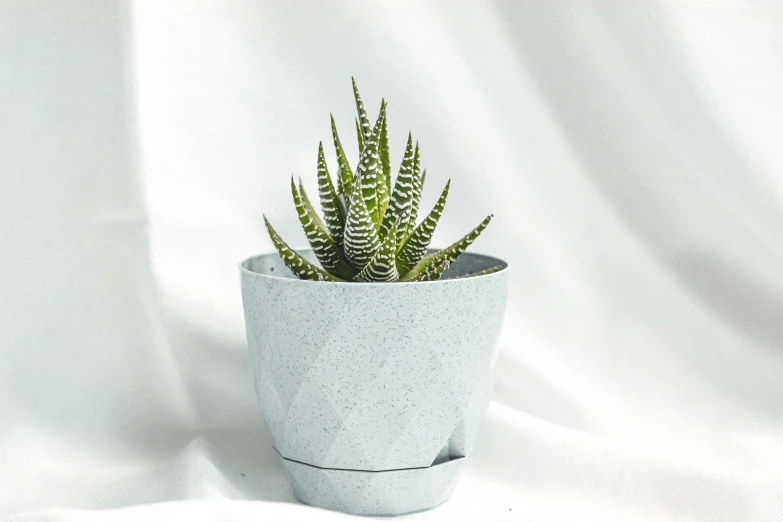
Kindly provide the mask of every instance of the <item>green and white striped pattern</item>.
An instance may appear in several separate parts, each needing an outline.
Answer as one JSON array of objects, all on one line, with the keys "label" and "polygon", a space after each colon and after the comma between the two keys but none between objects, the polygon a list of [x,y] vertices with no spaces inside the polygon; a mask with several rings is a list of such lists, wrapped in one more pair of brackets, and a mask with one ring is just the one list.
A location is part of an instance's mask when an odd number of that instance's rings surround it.
[{"label": "green and white striped pattern", "polygon": [[420,158],[420,153],[419,144],[417,140],[415,144],[415,149],[413,163],[413,170],[416,176],[420,176],[421,171]]},{"label": "green and white striped pattern", "polygon": [[[391,193],[391,168],[388,135],[388,109],[386,112],[381,131],[379,145],[379,151],[384,179],[385,179],[387,192]],[[387,106],[385,100],[382,100],[382,107]]]},{"label": "green and white striped pattern", "polygon": [[422,173],[420,170],[420,160],[419,145],[417,141],[414,155],[413,166],[414,175],[413,182],[413,191],[411,207],[411,218],[409,223],[408,232],[412,232],[416,224],[421,199],[423,191],[424,180],[426,176],[426,170]]},{"label": "green and white striped pattern", "polygon": [[391,173],[387,124],[387,112],[384,108],[386,105],[385,100],[382,100],[382,109],[384,116],[379,136],[379,140],[378,144],[380,161],[379,165],[377,181],[377,187],[379,211],[379,223],[382,221],[389,203],[391,188]]},{"label": "green and white striped pattern", "polygon": [[445,207],[450,185],[449,179],[436,204],[426,218],[415,229],[405,242],[400,251],[397,258],[398,269],[403,273],[407,273],[411,269],[423,258],[430,243],[439,220]]},{"label": "green and white striped pattern", "polygon": [[455,261],[475,240],[483,231],[487,227],[493,216],[492,214],[484,220],[473,230],[465,236],[445,249],[425,257],[420,261],[408,272],[400,279],[403,281],[419,281],[426,277],[433,277],[434,273],[438,270],[438,266],[446,263],[446,261]]},{"label": "green and white striped pattern", "polygon": [[313,265],[304,259],[291,249],[282,239],[273,228],[265,216],[264,217],[265,224],[271,239],[286,266],[298,277],[302,279],[316,281],[327,281],[336,282],[343,280]]},{"label": "green and white striped pattern", "polygon": [[375,125],[369,136],[365,137],[365,146],[360,158],[356,173],[353,180],[354,184],[360,183],[365,204],[377,231],[380,226],[381,218],[378,197],[378,177],[381,172],[380,158],[378,150],[380,132],[385,118],[386,107],[383,105]]},{"label": "green and white striped pattern", "polygon": [[318,160],[317,172],[318,172],[319,193],[322,210],[323,210],[326,224],[331,235],[338,248],[342,248],[343,244],[343,236],[345,224],[345,217],[343,209],[338,199],[325,159],[322,143],[319,143]]},{"label": "green and white striped pattern", "polygon": [[344,238],[345,255],[348,261],[355,269],[360,270],[364,268],[377,251],[380,245],[380,239],[364,200],[361,180],[356,181],[350,200],[349,213],[347,217]]},{"label": "green and white striped pattern", "polygon": [[352,193],[352,188],[353,172],[349,164],[338,135],[333,115],[331,118],[331,125],[333,140],[337,158],[339,170],[338,189],[337,188],[338,195],[343,195],[347,198]]},{"label": "green and white striped pattern", "polygon": [[410,211],[414,186],[414,175],[413,164],[414,156],[412,135],[409,133],[406,149],[394,187],[387,210],[384,216],[382,225],[380,231],[382,237],[386,237],[393,224],[399,220],[400,224],[397,230],[398,240],[398,245],[409,229]]},{"label": "green and white striped pattern", "polygon": [[443,272],[447,269],[449,265],[448,261],[444,260],[444,261],[433,265],[422,273],[422,275],[417,279],[413,279],[410,281],[431,281],[439,279]]},{"label": "green and white striped pattern", "polygon": [[343,261],[339,250],[320,218],[313,208],[300,181],[299,190],[291,177],[291,190],[298,216],[306,236],[313,250],[321,265],[325,270],[342,278],[350,278],[353,274],[351,268]]},{"label": "green and white striped pattern", "polygon": [[[356,81],[352,79],[357,115],[355,121],[359,151],[356,172],[352,171],[338,134],[334,118],[331,116],[331,129],[337,160],[338,171],[335,182],[330,176],[322,143],[319,143],[317,170],[319,195],[324,218],[318,215],[308,197],[300,180],[298,185],[291,178],[291,189],[299,221],[321,266],[309,263],[290,248],[282,240],[264,217],[270,237],[287,266],[300,278],[319,281],[392,282],[397,281],[429,281],[438,279],[451,262],[457,259],[482,232],[491,220],[491,215],[466,236],[442,251],[425,256],[444,209],[450,188],[449,180],[434,207],[418,226],[417,219],[427,170],[422,169],[419,145],[409,133],[404,155],[394,185],[391,179],[387,111],[387,105],[384,99],[375,125],[371,127]],[[478,274],[491,273],[495,268]]]},{"label": "green and white striped pattern", "polygon": [[397,249],[396,236],[396,229],[399,223],[398,221],[393,226],[390,232],[381,244],[379,249],[362,271],[356,276],[356,280],[367,282],[391,282],[399,280],[399,274],[396,265],[396,253]]},{"label": "green and white striped pattern", "polygon": [[372,130],[365,108],[355,80],[352,76],[352,83],[356,107],[358,115],[360,128],[361,128],[361,134],[365,143],[371,134]]}]

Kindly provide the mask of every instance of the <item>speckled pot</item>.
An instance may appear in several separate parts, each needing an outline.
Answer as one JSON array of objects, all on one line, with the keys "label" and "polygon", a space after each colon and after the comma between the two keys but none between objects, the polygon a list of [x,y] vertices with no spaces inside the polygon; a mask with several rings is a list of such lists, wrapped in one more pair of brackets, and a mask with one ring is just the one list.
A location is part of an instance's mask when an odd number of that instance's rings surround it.
[{"label": "speckled pot", "polygon": [[[259,404],[278,454],[297,498],[304,503],[356,514],[373,515],[396,515],[432,508],[447,500],[472,449],[491,394],[492,374],[506,303],[507,264],[495,258],[465,253],[438,281],[411,283],[339,283],[302,281],[294,277],[275,253],[250,258],[239,265],[247,333]],[[489,275],[459,279],[455,277],[499,265],[504,269]],[[312,251],[301,251],[302,256],[314,262]]]}]

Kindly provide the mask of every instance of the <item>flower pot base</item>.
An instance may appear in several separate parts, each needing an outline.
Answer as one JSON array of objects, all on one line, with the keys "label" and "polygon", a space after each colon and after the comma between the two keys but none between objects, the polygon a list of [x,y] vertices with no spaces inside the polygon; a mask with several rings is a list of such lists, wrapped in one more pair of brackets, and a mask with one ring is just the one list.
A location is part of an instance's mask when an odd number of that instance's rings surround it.
[{"label": "flower pot base", "polygon": [[376,516],[397,516],[432,509],[448,500],[455,486],[460,472],[467,458],[458,458],[428,467],[383,471],[364,471],[322,468],[284,458],[278,455],[297,499],[304,504],[357,515]]}]

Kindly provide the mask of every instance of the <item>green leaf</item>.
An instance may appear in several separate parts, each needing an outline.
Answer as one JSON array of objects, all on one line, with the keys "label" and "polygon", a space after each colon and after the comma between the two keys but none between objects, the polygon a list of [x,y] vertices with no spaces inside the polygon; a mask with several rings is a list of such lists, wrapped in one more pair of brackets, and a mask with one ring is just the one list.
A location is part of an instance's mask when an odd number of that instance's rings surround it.
[{"label": "green leaf", "polygon": [[369,136],[365,138],[365,148],[361,155],[354,180],[354,184],[361,183],[362,192],[367,209],[371,216],[376,232],[380,226],[381,220],[377,189],[378,185],[378,177],[381,172],[380,159],[378,151],[379,137],[380,133],[386,113],[386,106],[383,105],[375,125]]},{"label": "green leaf", "polygon": [[411,206],[411,216],[407,232],[408,234],[412,233],[413,229],[416,225],[420,203],[422,197],[424,181],[427,172],[421,173],[420,168],[420,159],[419,146],[417,141],[413,162],[414,178],[413,183],[414,187]]},{"label": "green leaf", "polygon": [[342,280],[335,276],[310,263],[303,258],[289,247],[275,231],[264,215],[264,220],[271,239],[274,245],[286,266],[298,277],[305,280],[338,282]]},{"label": "green leaf", "polygon": [[376,253],[380,245],[380,240],[374,223],[365,203],[362,188],[362,180],[358,179],[354,186],[351,196],[344,237],[344,245],[345,255],[349,263],[358,270],[363,269]]},{"label": "green leaf", "polygon": [[419,144],[416,140],[415,149],[413,163],[413,169],[416,176],[418,177],[421,175],[420,160],[420,153]]},{"label": "green leaf", "polygon": [[353,276],[355,272],[343,261],[339,250],[334,241],[329,235],[323,222],[312,206],[300,181],[299,190],[291,177],[291,188],[298,216],[307,238],[322,267],[327,271],[341,278],[347,279]]},{"label": "green leaf", "polygon": [[417,264],[424,256],[429,245],[437,225],[445,206],[449,191],[450,185],[449,179],[437,202],[431,211],[421,224],[419,224],[405,242],[400,251],[397,258],[397,265],[400,273],[405,274]]},{"label": "green leaf", "polygon": [[353,172],[349,164],[339,138],[335,122],[333,117],[331,114],[331,126],[334,145],[336,150],[336,154],[339,168],[339,178],[337,191],[338,195],[350,196],[352,189]]},{"label": "green leaf", "polygon": [[322,143],[319,143],[318,160],[318,167],[317,167],[319,186],[319,195],[323,212],[325,217],[325,221],[331,235],[340,250],[343,244],[343,237],[345,222],[345,214],[342,205],[338,199],[325,159]]},{"label": "green leaf", "polygon": [[395,257],[397,248],[396,237],[396,231],[399,221],[393,225],[390,232],[381,244],[378,250],[361,272],[356,276],[355,280],[367,282],[392,282],[399,280],[399,274],[396,267]]},{"label": "green leaf", "polygon": [[414,176],[413,163],[414,157],[412,135],[409,133],[406,149],[394,187],[386,213],[384,215],[380,231],[381,237],[386,237],[393,224],[399,220],[400,224],[397,230],[397,239],[398,245],[409,229],[410,210],[414,185]]},{"label": "green leaf", "polygon": [[386,102],[382,100],[382,109],[384,117],[380,131],[378,147],[379,149],[380,167],[378,170],[378,175],[376,181],[379,212],[378,223],[380,224],[383,220],[389,203],[390,185],[390,168],[389,147],[387,125],[387,117],[384,108]]},{"label": "green leaf", "polygon": [[369,120],[355,80],[352,76],[352,83],[356,106],[361,130],[361,134],[365,143],[369,137],[372,131]]},{"label": "green leaf", "polygon": [[425,257],[420,261],[407,273],[400,279],[403,281],[419,281],[426,277],[433,277],[434,273],[439,269],[439,265],[446,264],[457,259],[475,240],[480,235],[494,216],[490,215],[472,231],[462,238],[445,249]]},{"label": "green leaf", "polygon": [[449,261],[443,260],[442,262],[434,265],[429,268],[423,272],[419,278],[413,281],[431,281],[438,280],[441,276],[444,271],[449,267]]},{"label": "green leaf", "polygon": [[357,118],[355,118],[355,122],[358,144],[359,151],[360,155],[363,151],[364,147],[364,140],[361,129],[360,128],[359,123]]},{"label": "green leaf", "polygon": [[[388,116],[384,120],[380,136],[379,147],[379,151],[383,173],[386,184],[387,193],[391,193],[391,170],[389,149],[389,145],[387,124]],[[382,101],[382,107],[387,105],[384,99]]]},{"label": "green leaf", "polygon": [[409,236],[416,226],[423,188],[420,177],[414,174],[413,179],[413,186],[411,206],[411,216],[407,232]]}]

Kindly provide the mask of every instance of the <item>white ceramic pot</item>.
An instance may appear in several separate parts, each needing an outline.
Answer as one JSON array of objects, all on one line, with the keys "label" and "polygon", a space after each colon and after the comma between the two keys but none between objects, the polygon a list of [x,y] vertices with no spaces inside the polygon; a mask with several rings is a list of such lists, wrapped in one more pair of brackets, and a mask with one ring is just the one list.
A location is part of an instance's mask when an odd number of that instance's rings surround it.
[{"label": "white ceramic pot", "polygon": [[[275,253],[246,259],[240,267],[247,336],[259,403],[276,450],[297,498],[304,503],[356,514],[395,515],[429,509],[447,500],[472,449],[491,394],[492,374],[506,304],[507,264],[497,259],[466,252],[438,281],[409,283],[344,283],[303,281],[294,277]],[[462,275],[499,265],[504,269],[488,275],[455,279]],[[304,257],[314,262],[312,251],[302,251]]]}]

